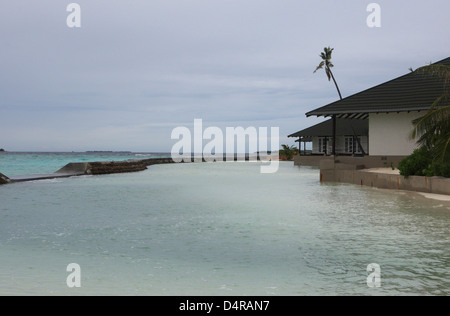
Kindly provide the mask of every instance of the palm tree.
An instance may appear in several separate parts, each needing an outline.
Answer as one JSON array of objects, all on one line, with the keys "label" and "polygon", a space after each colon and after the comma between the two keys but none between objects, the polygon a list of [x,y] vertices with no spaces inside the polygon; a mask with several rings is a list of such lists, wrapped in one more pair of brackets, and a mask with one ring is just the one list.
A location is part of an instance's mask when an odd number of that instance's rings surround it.
[{"label": "palm tree", "polygon": [[331,61],[333,49],[335,48],[325,47],[323,52],[321,52],[320,56],[322,59],[321,63],[319,65],[314,72],[315,73],[319,70],[324,68],[325,66],[325,71],[329,81],[330,82],[332,78],[335,85],[339,95],[339,96],[342,101],[342,96],[334,76],[331,70],[332,67],[334,67],[333,63]]},{"label": "palm tree", "polygon": [[289,146],[284,144],[280,146],[284,147],[283,148],[283,149],[279,151],[279,155],[282,156],[283,156],[288,160],[292,160],[293,156],[297,154],[298,153],[298,149],[294,146]]},{"label": "palm tree", "polygon": [[[333,63],[331,61],[333,49],[335,48],[325,47],[323,52],[319,55],[322,59],[322,60],[314,72],[315,74],[319,69],[323,69],[325,66],[325,72],[327,76],[329,81],[330,81],[332,78],[340,98],[340,100],[342,100],[342,96],[334,76],[331,70],[332,67],[334,67]],[[333,132],[332,154],[334,156],[336,156],[336,115],[332,115],[333,123],[333,129],[332,134]]]},{"label": "palm tree", "polygon": [[444,84],[444,93],[435,100],[426,114],[418,118],[413,121],[414,128],[410,135],[411,139],[416,139],[418,136],[418,144],[427,148],[430,149],[433,154],[434,158],[450,161],[450,66],[437,64],[421,67],[414,72],[442,80]]}]

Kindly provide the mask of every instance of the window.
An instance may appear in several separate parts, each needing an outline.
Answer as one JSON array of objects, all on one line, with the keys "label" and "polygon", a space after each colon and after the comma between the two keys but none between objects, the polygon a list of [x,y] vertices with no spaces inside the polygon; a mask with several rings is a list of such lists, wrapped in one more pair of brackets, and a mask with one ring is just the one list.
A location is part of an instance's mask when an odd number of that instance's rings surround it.
[{"label": "window", "polygon": [[353,137],[350,137],[346,136],[345,139],[345,152],[348,153],[353,153]]},{"label": "window", "polygon": [[347,136],[345,136],[345,152],[348,153],[361,153],[361,149],[360,148],[359,143],[361,143],[361,137]]},{"label": "window", "polygon": [[327,143],[328,145],[327,137],[319,137],[318,142],[318,152],[321,153],[327,153]]}]

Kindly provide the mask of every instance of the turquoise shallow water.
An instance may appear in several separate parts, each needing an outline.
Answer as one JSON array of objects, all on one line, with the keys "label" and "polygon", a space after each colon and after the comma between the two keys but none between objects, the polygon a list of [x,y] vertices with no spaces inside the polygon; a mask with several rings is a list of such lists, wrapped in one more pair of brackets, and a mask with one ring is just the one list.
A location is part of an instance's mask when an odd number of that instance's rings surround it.
[{"label": "turquoise shallow water", "polygon": [[91,152],[69,153],[59,152],[53,153],[52,152],[46,153],[32,153],[25,152],[21,153],[7,152],[2,152],[0,155],[0,173],[10,177],[21,175],[38,174],[47,174],[55,172],[67,164],[73,162],[115,161],[119,161],[131,159],[139,159],[163,157],[168,157],[170,154],[162,153],[140,153],[118,152]]},{"label": "turquoise shallow water", "polygon": [[[87,176],[13,184],[0,187],[0,295],[20,294],[31,295],[310,295],[449,295],[450,284],[450,203],[426,198],[413,193],[388,191],[343,184],[319,184],[318,169],[294,167],[291,163],[282,163],[276,174],[260,174],[260,163],[224,163],[154,165],[144,172],[101,176]],[[69,274],[65,269],[69,263],[78,263],[81,268],[81,288],[68,288],[65,281]],[[367,287],[367,266],[375,262],[381,267],[381,288]]]}]

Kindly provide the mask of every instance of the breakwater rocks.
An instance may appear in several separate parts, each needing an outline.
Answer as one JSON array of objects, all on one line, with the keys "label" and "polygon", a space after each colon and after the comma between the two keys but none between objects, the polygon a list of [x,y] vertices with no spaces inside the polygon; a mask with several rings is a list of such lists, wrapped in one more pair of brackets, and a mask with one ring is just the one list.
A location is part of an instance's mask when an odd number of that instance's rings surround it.
[{"label": "breakwater rocks", "polygon": [[85,174],[98,175],[122,173],[136,172],[146,170],[148,166],[158,164],[166,164],[175,162],[170,158],[151,158],[147,159],[140,159],[121,161],[104,161],[98,162],[76,163],[70,163],[65,166],[56,172],[58,174],[64,174],[81,175]]},{"label": "breakwater rocks", "polygon": [[125,161],[123,162],[94,162],[88,163],[86,172],[87,174],[98,175],[106,174],[123,173],[136,172],[146,170],[147,166],[143,163],[138,161],[134,162]]},{"label": "breakwater rocks", "polygon": [[158,164],[162,164],[173,163],[173,160],[170,158],[152,158],[150,159],[131,160],[123,161],[99,162],[93,162],[87,163],[86,170],[86,174],[98,175],[107,174],[123,173],[136,172],[146,170],[148,166]]},{"label": "breakwater rocks", "polygon": [[10,183],[10,179],[1,173],[0,174],[0,185],[1,185],[5,184]]},{"label": "breakwater rocks", "polygon": [[148,159],[144,159],[121,161],[88,162],[78,163],[70,163],[65,166],[54,173],[48,174],[39,174],[19,176],[11,178],[9,178],[0,173],[0,185],[11,183],[20,182],[42,180],[87,175],[100,175],[120,173],[126,173],[142,171],[146,169],[149,165],[175,163],[171,158],[150,158]]},{"label": "breakwater rocks", "polygon": [[[147,166],[158,164],[163,164],[174,163],[173,159],[171,158],[150,158],[146,159],[140,159],[136,161],[140,161]],[[132,162],[137,160],[129,160],[129,162]]]}]

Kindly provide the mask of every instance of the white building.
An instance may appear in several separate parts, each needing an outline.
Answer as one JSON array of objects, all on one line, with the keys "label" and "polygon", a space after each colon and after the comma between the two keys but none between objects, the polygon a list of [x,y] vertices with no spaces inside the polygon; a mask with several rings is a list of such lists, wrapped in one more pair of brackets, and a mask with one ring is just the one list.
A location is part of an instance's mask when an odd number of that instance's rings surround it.
[{"label": "white building", "polygon": [[[363,155],[368,153],[368,120],[337,119],[336,144],[336,152],[340,155]],[[288,136],[298,138],[300,155],[305,153],[306,143],[312,143],[312,155],[329,155],[332,153],[333,139],[333,130],[332,119],[328,120]],[[302,143],[304,149],[302,150]]]},{"label": "white building", "polygon": [[[331,117],[330,123],[335,119],[336,147],[336,155],[348,153],[350,146],[348,144],[351,134],[347,138],[339,132],[342,119],[353,120],[364,120],[368,122],[368,135],[361,134],[361,143],[366,155],[371,157],[370,161],[375,163],[379,160],[379,165],[388,161],[398,161],[412,153],[417,146],[416,140],[410,138],[410,134],[413,128],[413,120],[425,114],[430,108],[435,100],[446,92],[444,80],[416,72],[411,72],[405,75],[330,104],[307,113],[306,116]],[[298,137],[300,141],[313,141],[313,153],[322,153],[329,154],[333,152],[329,150],[329,141],[325,146],[320,134],[303,139],[299,132],[289,136]],[[450,57],[434,64],[450,65]]]}]

